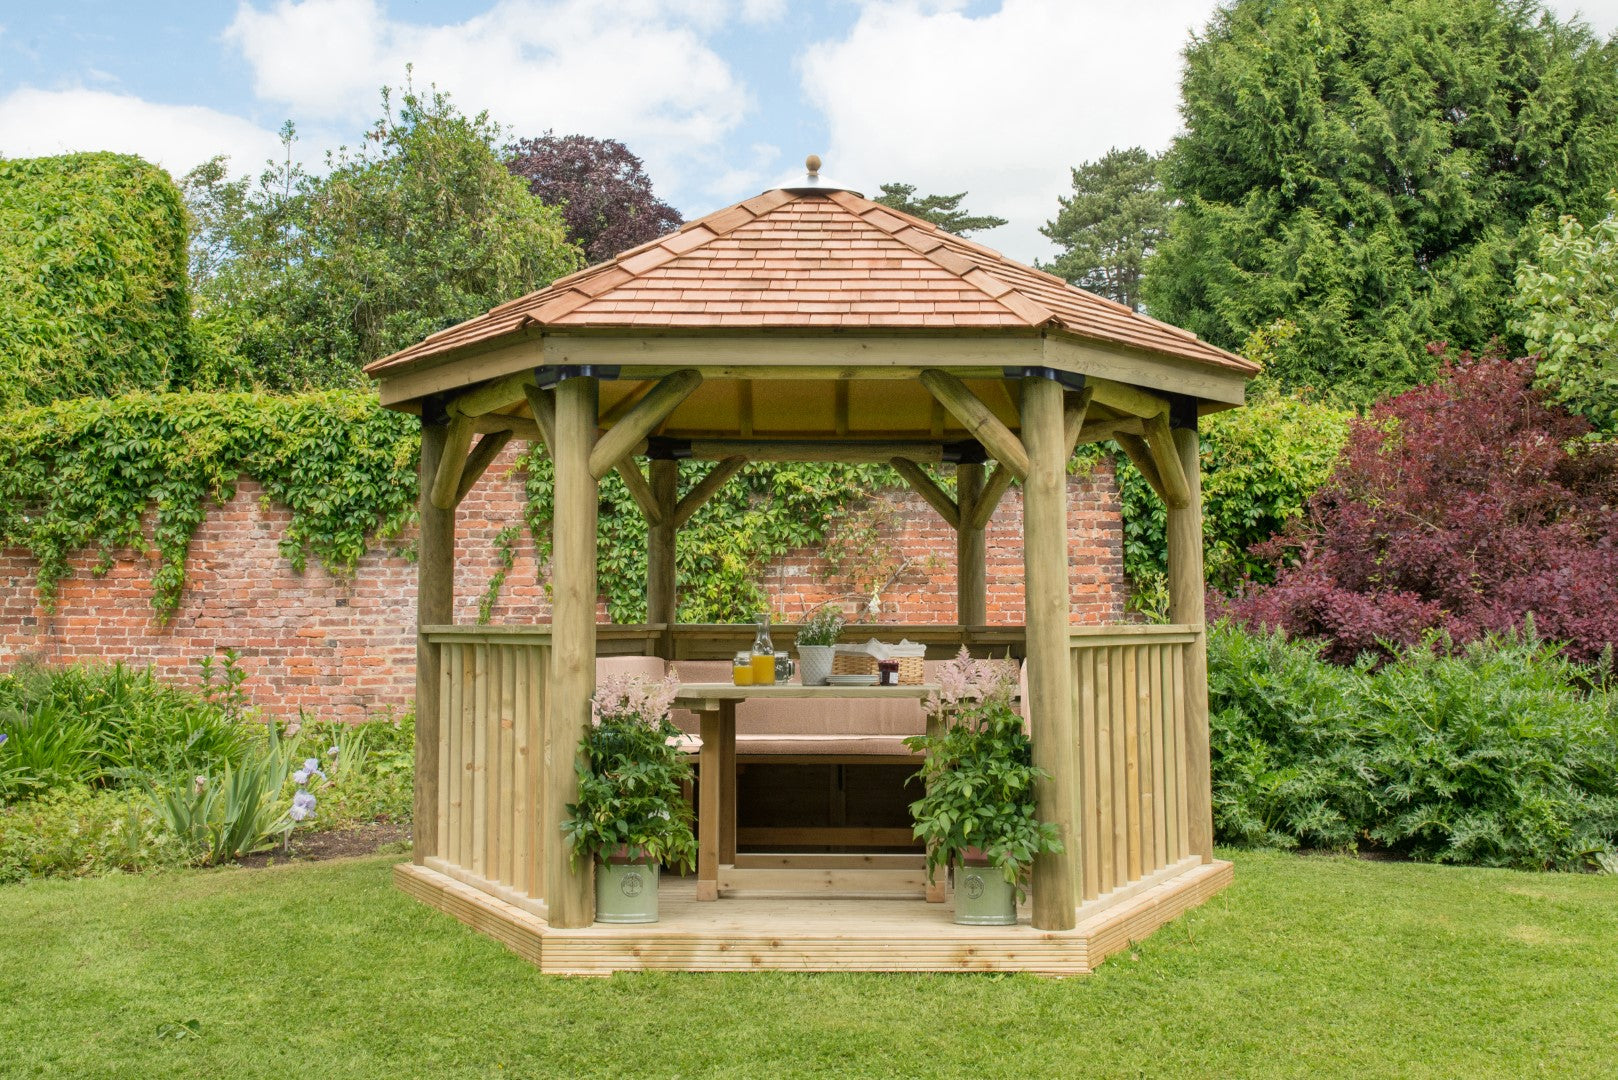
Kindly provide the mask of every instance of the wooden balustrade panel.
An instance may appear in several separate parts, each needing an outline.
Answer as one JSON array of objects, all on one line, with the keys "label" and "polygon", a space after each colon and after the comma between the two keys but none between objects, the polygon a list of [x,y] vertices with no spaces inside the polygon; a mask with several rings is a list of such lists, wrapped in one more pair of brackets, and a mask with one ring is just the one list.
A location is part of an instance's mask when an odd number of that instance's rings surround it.
[{"label": "wooden balustrade panel", "polygon": [[1183,627],[1130,627],[1114,633],[1094,632],[1074,637],[1070,654],[1078,786],[1075,820],[1080,848],[1076,862],[1082,901],[1091,901],[1176,863],[1188,854],[1184,752],[1184,653],[1195,632]]},{"label": "wooden balustrade panel", "polygon": [[540,802],[542,726],[550,643],[491,638],[484,642],[468,637],[441,641],[441,678],[439,858],[466,875],[539,900],[543,894],[541,838],[537,818]]}]

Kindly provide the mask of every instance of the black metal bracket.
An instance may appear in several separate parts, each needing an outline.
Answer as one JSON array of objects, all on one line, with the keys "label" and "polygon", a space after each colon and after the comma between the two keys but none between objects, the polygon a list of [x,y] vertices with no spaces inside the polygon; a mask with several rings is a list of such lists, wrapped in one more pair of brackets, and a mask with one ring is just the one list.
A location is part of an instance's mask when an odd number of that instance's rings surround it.
[{"label": "black metal bracket", "polygon": [[1170,428],[1194,431],[1198,429],[1197,399],[1179,394],[1168,394]]},{"label": "black metal bracket", "polygon": [[1004,378],[1042,378],[1056,382],[1066,389],[1076,391],[1082,390],[1086,385],[1086,376],[1080,373],[1061,370],[1043,366],[1034,366],[1030,367],[1007,367],[1002,369]]},{"label": "black metal bracket", "polygon": [[646,441],[645,457],[651,460],[671,460],[676,461],[690,459],[692,455],[692,440],[662,436],[650,436]]},{"label": "black metal bracket", "polygon": [[431,395],[422,399],[420,419],[422,427],[444,426],[448,424],[447,402],[448,398],[444,395]]},{"label": "black metal bracket", "polygon": [[582,377],[592,377],[605,381],[617,380],[621,369],[616,365],[560,365],[539,367],[534,370],[537,385],[543,389],[550,389],[567,379]]},{"label": "black metal bracket", "polygon": [[984,447],[977,440],[965,439],[943,443],[942,447],[941,461],[945,463],[962,464],[983,464],[989,460],[989,456]]}]

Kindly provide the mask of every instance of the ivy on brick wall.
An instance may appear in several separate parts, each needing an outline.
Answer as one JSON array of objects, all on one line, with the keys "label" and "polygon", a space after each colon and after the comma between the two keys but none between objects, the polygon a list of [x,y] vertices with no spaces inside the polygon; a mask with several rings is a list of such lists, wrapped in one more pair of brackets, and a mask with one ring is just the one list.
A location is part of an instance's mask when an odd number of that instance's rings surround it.
[{"label": "ivy on brick wall", "polygon": [[[767,562],[796,548],[820,543],[838,518],[876,492],[899,484],[896,474],[887,466],[808,463],[778,464],[749,464],[719,490],[682,528],[677,537],[678,617],[681,622],[738,622],[769,606],[760,579]],[[599,586],[614,622],[634,623],[646,620],[646,521],[615,472],[602,481],[599,514]],[[544,452],[530,450],[521,460],[527,471],[528,523],[542,561],[548,558],[554,473]],[[679,491],[682,496],[713,467],[707,463],[681,462]],[[795,618],[799,613],[784,612],[781,617]]]},{"label": "ivy on brick wall", "polygon": [[[280,542],[281,553],[300,571],[311,554],[334,574],[350,573],[375,539],[395,536],[412,518],[416,503],[417,420],[380,409],[367,392],[330,391],[291,396],[251,393],[135,393],[109,399],[76,399],[10,412],[0,424],[0,543],[27,548],[38,561],[38,591],[48,607],[76,552],[97,552],[103,571],[117,549],[156,550],[160,561],[153,579],[153,605],[164,618],[180,603],[189,543],[210,505],[229,500],[243,474],[261,483],[268,499],[291,510],[291,520]],[[150,513],[150,542],[143,523]]]}]

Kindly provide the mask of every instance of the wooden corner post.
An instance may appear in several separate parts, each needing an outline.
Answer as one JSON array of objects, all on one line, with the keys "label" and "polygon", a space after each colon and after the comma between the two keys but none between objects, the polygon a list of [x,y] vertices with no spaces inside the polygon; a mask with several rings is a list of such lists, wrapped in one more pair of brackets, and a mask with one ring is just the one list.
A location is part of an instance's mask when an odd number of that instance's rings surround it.
[{"label": "wooden corner post", "polygon": [[550,924],[559,928],[585,927],[594,921],[593,864],[575,863],[560,831],[568,803],[576,801],[578,788],[575,767],[580,740],[591,720],[590,698],[594,692],[598,487],[589,462],[597,434],[598,386],[596,378],[581,376],[563,380],[555,389],[555,442],[551,449],[554,462],[552,667],[548,709],[545,717],[543,814],[544,888]]},{"label": "wooden corner post", "polygon": [[1213,858],[1205,606],[1199,439],[1194,411],[1188,415],[1177,409],[1173,418],[1172,443],[1185,482],[1185,505],[1177,509],[1171,502],[1167,510],[1167,555],[1171,622],[1194,625],[1198,630],[1194,641],[1187,646],[1184,674],[1184,737],[1187,789],[1185,793],[1189,847],[1207,863]]},{"label": "wooden corner post", "polygon": [[439,645],[428,642],[420,628],[452,622],[456,507],[440,508],[432,499],[432,488],[446,451],[447,426],[424,419],[421,426],[417,605],[415,775],[412,838],[413,863],[420,864],[439,853],[439,750],[441,674]]},{"label": "wooden corner post", "polygon": [[676,619],[677,597],[676,546],[677,528],[675,522],[677,505],[678,461],[667,458],[654,458],[650,463],[650,485],[652,494],[659,508],[661,520],[650,525],[648,530],[647,593],[647,622],[667,625],[661,637],[661,649],[665,659],[672,659],[672,629]]},{"label": "wooden corner post", "polygon": [[962,462],[956,466],[957,500],[959,511],[956,552],[957,576],[957,622],[969,628],[986,625],[986,527],[974,521],[978,501],[983,492],[984,464],[977,462]]},{"label": "wooden corner post", "polygon": [[1033,926],[1048,930],[1070,930],[1076,925],[1078,836],[1073,824],[1077,802],[1070,666],[1066,448],[1063,389],[1055,380],[1035,376],[1022,381],[1022,440],[1029,462],[1024,488],[1025,611],[1030,728],[1034,763],[1049,774],[1036,788],[1038,818],[1057,824],[1064,853],[1038,857],[1034,865],[1032,885]]}]

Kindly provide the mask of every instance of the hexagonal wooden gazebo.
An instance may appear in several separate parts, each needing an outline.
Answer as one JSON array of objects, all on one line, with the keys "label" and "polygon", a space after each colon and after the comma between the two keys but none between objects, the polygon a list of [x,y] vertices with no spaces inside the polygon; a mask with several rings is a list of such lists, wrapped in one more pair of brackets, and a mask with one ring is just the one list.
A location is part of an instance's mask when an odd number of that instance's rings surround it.
[{"label": "hexagonal wooden gazebo", "polygon": [[[1230,866],[1212,859],[1197,417],[1241,404],[1253,363],[810,174],[801,185],[771,190],[435,335],[369,367],[384,404],[422,417],[414,859],[397,873],[401,887],[509,944],[550,971],[597,971],[642,967],[1081,971],[1226,885]],[[663,922],[643,927],[594,927],[591,868],[572,865],[558,827],[576,791],[575,750],[589,717],[598,653],[721,657],[751,638],[739,628],[676,626],[675,538],[680,525],[746,461],[888,462],[958,531],[958,625],[887,628],[945,651],[994,643],[1024,649],[1034,759],[1050,774],[1039,793],[1039,815],[1058,824],[1067,850],[1035,865],[1030,917],[1017,927],[958,927],[920,898],[877,900],[845,871],[806,870],[801,891],[775,870],[767,896],[739,888],[716,904],[702,904],[669,882]],[[1167,504],[1171,625],[1070,627],[1065,469],[1077,443],[1115,439]],[[536,626],[451,626],[456,505],[512,437],[543,441],[555,465],[552,622]],[[615,470],[649,520],[648,625],[597,626],[597,483]],[[1022,483],[1027,606],[1024,630],[985,627],[985,525],[1011,482]],[[700,817],[720,806],[714,769],[735,768],[704,742]],[[735,869],[734,842],[703,826],[703,866]],[[716,463],[680,492],[680,459]],[[927,469],[954,466],[952,497]]]}]

